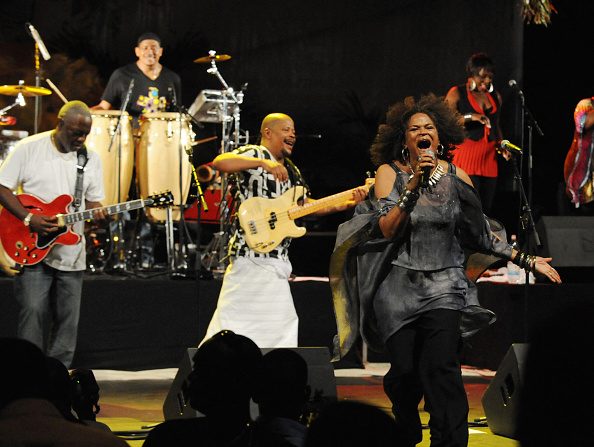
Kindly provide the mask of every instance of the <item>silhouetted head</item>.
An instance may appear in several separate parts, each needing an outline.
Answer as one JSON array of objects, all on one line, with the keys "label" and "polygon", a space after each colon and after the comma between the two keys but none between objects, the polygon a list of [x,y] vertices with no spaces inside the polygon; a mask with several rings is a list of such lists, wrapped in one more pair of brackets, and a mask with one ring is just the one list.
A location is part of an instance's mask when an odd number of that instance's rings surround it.
[{"label": "silhouetted head", "polygon": [[309,397],[310,391],[308,384],[308,373],[307,364],[301,355],[291,349],[279,348],[270,351],[264,355],[262,372],[259,378],[259,386],[254,401],[258,403],[261,416],[277,416],[298,419],[302,412],[303,408]]},{"label": "silhouetted head", "polygon": [[249,402],[254,393],[256,381],[262,365],[262,353],[255,343],[251,339],[228,330],[224,330],[214,335],[200,346],[193,358],[193,369],[188,379],[189,383],[190,405],[195,409],[206,415],[220,413],[239,408],[249,408]]},{"label": "silhouetted head", "polygon": [[0,409],[14,400],[24,398],[49,398],[49,377],[47,369],[45,356],[41,350],[31,342],[18,338],[2,337],[0,341],[0,359],[2,359],[2,367],[0,367]]},{"label": "silhouetted head", "polygon": [[71,411],[70,379],[68,370],[64,364],[58,359],[51,357],[46,357],[46,362],[50,383],[50,400],[67,420],[73,421],[77,421]]}]

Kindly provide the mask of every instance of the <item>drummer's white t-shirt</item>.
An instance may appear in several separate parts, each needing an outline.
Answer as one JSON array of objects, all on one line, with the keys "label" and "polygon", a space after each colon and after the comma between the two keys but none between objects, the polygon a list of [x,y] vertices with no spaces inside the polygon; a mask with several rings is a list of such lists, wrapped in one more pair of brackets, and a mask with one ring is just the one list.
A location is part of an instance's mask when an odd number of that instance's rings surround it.
[{"label": "drummer's white t-shirt", "polygon": [[[75,151],[65,154],[58,151],[51,141],[51,130],[25,138],[19,142],[0,168],[0,184],[14,191],[20,186],[20,192],[34,195],[45,202],[51,202],[58,196],[64,194],[75,195],[77,155]],[[58,244],[53,247],[43,262],[57,269],[67,271],[86,270],[85,247],[84,237],[81,237],[81,242],[75,245],[67,246]],[[84,210],[85,200],[92,201],[100,201],[104,198],[101,162],[97,153],[89,150],[87,162],[83,178],[83,186],[82,203],[79,211]],[[73,226],[73,230],[82,236],[84,228],[84,222],[80,221]],[[68,212],[75,211],[71,208]]]}]

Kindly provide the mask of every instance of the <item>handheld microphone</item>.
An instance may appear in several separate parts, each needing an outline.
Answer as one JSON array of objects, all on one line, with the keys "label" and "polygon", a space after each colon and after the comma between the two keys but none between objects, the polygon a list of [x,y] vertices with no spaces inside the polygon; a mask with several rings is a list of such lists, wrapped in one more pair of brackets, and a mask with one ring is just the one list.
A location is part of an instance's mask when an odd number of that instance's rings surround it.
[{"label": "handheld microphone", "polygon": [[38,48],[41,53],[44,60],[49,60],[51,57],[40,36],[38,32],[35,28],[31,23],[27,22],[26,25],[30,32],[30,33],[34,40],[37,44]]},{"label": "handheld microphone", "polygon": [[[421,185],[425,186],[428,185],[429,180],[431,172],[431,167],[423,167],[422,172],[421,181]],[[432,151],[427,151],[431,145],[430,141],[426,140],[422,140],[418,143],[417,147],[423,150],[423,152],[430,152],[434,155]]]},{"label": "handheld microphone", "polygon": [[506,149],[513,153],[514,152],[521,154],[523,154],[523,150],[519,147],[513,144],[507,140],[502,140],[500,143],[501,148]]}]

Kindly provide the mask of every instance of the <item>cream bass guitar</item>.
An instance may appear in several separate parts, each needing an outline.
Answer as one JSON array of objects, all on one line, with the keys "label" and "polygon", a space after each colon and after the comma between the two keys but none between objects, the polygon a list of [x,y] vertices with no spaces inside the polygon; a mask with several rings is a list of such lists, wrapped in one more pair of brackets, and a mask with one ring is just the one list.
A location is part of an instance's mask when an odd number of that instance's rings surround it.
[{"label": "cream bass guitar", "polygon": [[[253,197],[246,200],[238,207],[238,219],[244,234],[244,238],[248,246],[253,250],[260,253],[268,253],[278,246],[286,237],[297,238],[303,236],[307,229],[296,225],[295,220],[328,207],[346,204],[353,200],[353,193],[356,188],[348,190],[320,199],[304,203],[306,195],[306,189],[302,186],[294,186],[276,199]],[[368,191],[373,183],[373,179],[368,179],[363,187]]]}]

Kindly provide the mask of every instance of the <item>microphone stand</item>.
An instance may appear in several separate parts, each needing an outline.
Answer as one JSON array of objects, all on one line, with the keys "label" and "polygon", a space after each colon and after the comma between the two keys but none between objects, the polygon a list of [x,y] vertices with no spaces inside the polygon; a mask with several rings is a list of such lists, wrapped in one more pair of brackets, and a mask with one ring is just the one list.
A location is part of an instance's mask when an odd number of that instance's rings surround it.
[{"label": "microphone stand", "polygon": [[[111,137],[107,152],[110,152],[117,134],[118,138],[118,143],[116,159],[116,202],[120,203],[121,185],[121,142],[122,144],[121,125],[122,119],[126,110],[134,85],[134,79],[132,79],[129,85],[124,101],[121,106],[116,127]],[[127,273],[125,258],[125,250],[123,236],[124,233],[122,220],[119,213],[114,216],[115,222],[115,236],[112,235],[111,242],[114,248],[114,252],[117,257],[116,262],[112,265],[112,269]]]},{"label": "microphone stand", "polygon": [[[533,154],[532,150],[533,132],[533,128],[537,130],[538,134],[543,138],[544,134],[535,119],[532,113],[526,104],[524,94],[520,88],[516,88],[520,101],[522,115],[521,119],[522,123],[522,143],[524,140],[525,117],[529,121],[526,126],[528,130],[528,164],[527,168],[528,182],[528,196],[525,192],[520,173],[514,159],[513,167],[516,181],[519,186],[521,210],[520,217],[520,226],[524,232],[525,236],[524,243],[526,252],[531,253],[534,247],[533,241],[537,248],[542,246],[535,224],[532,211],[533,187],[533,177],[532,173],[533,165]],[[530,271],[525,272],[524,297],[524,316],[528,315],[528,301],[530,281]],[[527,318],[524,318],[524,339],[527,340],[528,334]]]},{"label": "microphone stand", "polygon": [[[36,41],[34,52],[35,76],[35,86],[40,88],[41,84],[41,75],[40,52],[39,47]],[[36,94],[34,105],[34,134],[38,134],[39,125],[41,110],[41,96]]]}]

